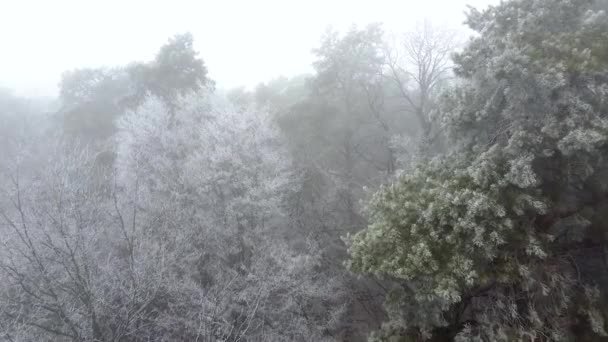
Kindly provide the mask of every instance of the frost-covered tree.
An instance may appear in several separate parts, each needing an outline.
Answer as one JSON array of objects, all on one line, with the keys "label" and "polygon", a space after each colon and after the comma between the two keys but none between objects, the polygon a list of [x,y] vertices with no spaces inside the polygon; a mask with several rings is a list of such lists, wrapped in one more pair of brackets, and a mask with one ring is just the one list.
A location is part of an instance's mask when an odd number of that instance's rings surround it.
[{"label": "frost-covered tree", "polygon": [[0,204],[1,255],[0,270],[0,333],[3,340],[12,341],[50,340],[59,341],[85,341],[118,340],[137,335],[134,340],[148,340],[163,328],[158,323],[158,310],[175,296],[174,285],[167,266],[174,260],[157,242],[140,235],[135,240],[136,226],[121,215],[130,207],[109,200],[103,188],[94,180],[96,173],[95,159],[89,153],[67,153],[61,144],[46,143],[51,145],[38,163],[43,165],[28,173],[17,167],[1,172],[1,190],[5,198]]},{"label": "frost-covered tree", "polygon": [[[185,214],[184,218],[204,220],[208,226],[222,226],[215,232],[219,235],[207,237],[209,243],[223,235],[226,240],[213,242],[218,248],[216,256],[237,253],[223,246],[235,246],[227,240],[237,237],[247,239],[246,235],[255,235],[254,229],[276,224],[268,221],[272,218],[281,217],[281,196],[289,190],[291,171],[288,159],[281,152],[281,147],[274,132],[263,115],[253,111],[239,111],[224,99],[213,95],[202,97],[195,95],[182,99],[175,117],[163,102],[152,98],[122,120],[117,164],[125,183],[137,184],[150,205],[166,205],[168,200],[175,207],[193,211]],[[245,258],[246,249],[239,252]]]},{"label": "frost-covered tree", "polygon": [[[330,340],[341,313],[339,283],[321,269],[324,256],[315,240],[301,233],[292,242],[294,222],[285,214],[284,200],[299,182],[272,124],[265,114],[245,108],[236,108],[219,96],[189,95],[176,101],[179,108],[152,97],[138,109],[127,114],[119,123],[118,156],[114,172],[95,153],[85,148],[74,149],[57,135],[43,135],[12,115],[3,116],[7,124],[0,165],[0,339],[12,341],[243,341],[275,341]],[[40,120],[31,125],[42,128],[47,126]]]},{"label": "frost-covered tree", "polygon": [[[322,256],[313,241],[309,240],[298,247],[288,244],[286,240],[291,224],[284,212],[284,200],[294,189],[298,180],[271,121],[264,113],[245,107],[237,107],[218,95],[187,95],[179,99],[177,107],[170,107],[158,99],[150,98],[137,110],[130,113],[120,122],[118,161],[119,183],[137,191],[140,199],[142,224],[169,243],[182,255],[178,271],[214,299],[212,307],[206,309],[210,317],[222,323],[212,329],[208,322],[206,328],[213,332],[210,339],[237,340],[245,336],[249,339],[269,341],[300,340],[314,336],[318,341],[326,338],[338,312],[332,308],[332,297],[338,292],[331,280],[313,272]],[[323,306],[323,310],[314,309],[314,305]],[[221,301],[213,294],[221,294]]]},{"label": "frost-covered tree", "polygon": [[608,16],[590,1],[521,0],[504,2],[481,12],[471,9],[467,24],[478,33],[454,59],[459,84],[444,96],[440,105],[443,123],[453,148],[448,154],[418,166],[378,192],[369,205],[370,224],[367,229],[349,238],[350,268],[355,272],[389,278],[401,282],[388,296],[386,305],[390,318],[381,331],[372,336],[373,340],[403,340],[435,337],[465,340],[572,340],[606,334],[605,313],[607,276],[605,260],[608,196],[606,153],[608,149]]}]

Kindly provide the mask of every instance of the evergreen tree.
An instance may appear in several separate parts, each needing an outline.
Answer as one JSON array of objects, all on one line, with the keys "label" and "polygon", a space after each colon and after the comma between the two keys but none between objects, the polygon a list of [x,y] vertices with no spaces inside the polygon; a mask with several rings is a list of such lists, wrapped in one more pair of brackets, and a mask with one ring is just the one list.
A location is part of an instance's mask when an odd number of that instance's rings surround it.
[{"label": "evergreen tree", "polygon": [[595,335],[606,335],[603,310],[607,275],[603,254],[606,246],[608,191],[607,173],[608,107],[608,17],[590,1],[523,0],[505,2],[481,12],[471,9],[467,24],[478,33],[454,59],[456,73],[462,81],[444,95],[440,106],[444,127],[454,148],[446,155],[425,162],[377,192],[369,206],[369,227],[348,239],[351,269],[356,272],[397,280],[400,284],[388,295],[386,307],[391,320],[371,340],[388,341],[434,338],[470,340],[572,340]]}]

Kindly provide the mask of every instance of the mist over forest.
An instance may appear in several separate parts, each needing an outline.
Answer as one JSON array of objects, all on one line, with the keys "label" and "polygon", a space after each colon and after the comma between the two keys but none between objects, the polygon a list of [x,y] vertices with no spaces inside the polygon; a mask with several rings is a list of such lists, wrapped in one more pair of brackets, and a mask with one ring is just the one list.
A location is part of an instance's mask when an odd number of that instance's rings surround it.
[{"label": "mist over forest", "polygon": [[[421,17],[404,32],[389,31],[382,22],[326,30],[317,38],[308,72],[286,76],[268,75],[254,86],[228,87],[215,77],[192,31],[166,36],[151,59],[63,70],[55,96],[38,96],[7,88],[0,89],[0,341],[118,342],[189,341],[206,342],[343,341],[398,342],[421,341],[608,341],[608,6],[607,0],[504,0],[494,5],[464,8],[468,31]],[[37,63],[44,64],[44,53],[39,54]]]}]

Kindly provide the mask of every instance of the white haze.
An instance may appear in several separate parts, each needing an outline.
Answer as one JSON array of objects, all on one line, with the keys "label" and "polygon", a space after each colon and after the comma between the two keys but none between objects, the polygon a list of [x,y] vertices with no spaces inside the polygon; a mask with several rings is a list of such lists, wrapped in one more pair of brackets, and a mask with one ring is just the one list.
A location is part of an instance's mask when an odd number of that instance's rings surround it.
[{"label": "white haze", "polygon": [[206,62],[210,75],[220,87],[227,88],[243,85],[250,87],[258,83],[280,75],[288,76],[310,71],[311,49],[315,47],[328,26],[343,31],[353,24],[362,26],[372,22],[383,22],[386,32],[405,32],[424,17],[435,24],[446,25],[467,32],[462,25],[466,4],[479,8],[498,3],[498,0],[432,0],[422,1],[385,0],[363,1],[341,0],[284,1],[276,0],[250,1],[243,0],[211,1],[181,0],[170,1],[132,0],[1,0],[0,5],[0,42],[1,46],[0,87],[12,88],[17,95],[42,96],[54,96],[57,92],[57,84],[63,71],[76,68],[123,65],[129,62],[150,60],[159,47],[172,35],[189,31],[194,35],[196,48]]}]

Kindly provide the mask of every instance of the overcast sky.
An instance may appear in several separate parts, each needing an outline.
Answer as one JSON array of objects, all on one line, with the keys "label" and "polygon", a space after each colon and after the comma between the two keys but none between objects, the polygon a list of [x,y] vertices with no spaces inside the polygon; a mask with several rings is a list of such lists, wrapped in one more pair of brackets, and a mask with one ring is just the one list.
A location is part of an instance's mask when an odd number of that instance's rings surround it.
[{"label": "overcast sky", "polygon": [[211,77],[217,81],[219,87],[228,88],[240,85],[250,86],[280,75],[287,76],[309,71],[312,58],[310,50],[318,45],[319,39],[329,25],[343,31],[353,24],[362,26],[377,21],[385,23],[385,30],[391,32],[403,32],[425,18],[436,24],[462,27],[466,5],[483,8],[500,0],[366,0],[310,0],[304,1],[272,0],[170,0],[0,0],[0,86],[11,88],[20,95],[56,95],[57,83],[63,71],[75,68],[123,65],[131,61],[146,61],[152,58],[159,47],[172,35],[189,31],[193,33],[196,47],[207,64]]}]

